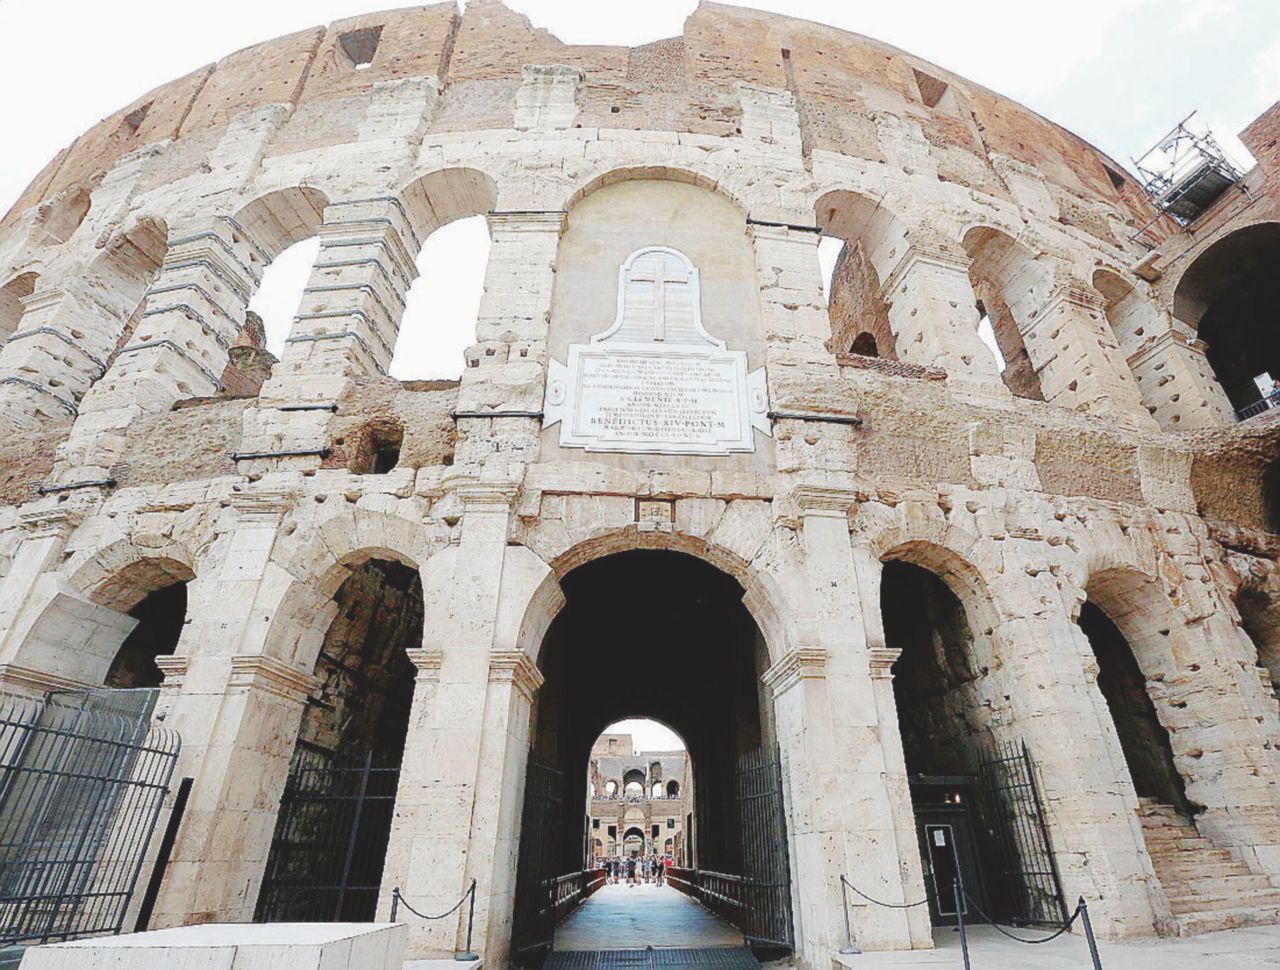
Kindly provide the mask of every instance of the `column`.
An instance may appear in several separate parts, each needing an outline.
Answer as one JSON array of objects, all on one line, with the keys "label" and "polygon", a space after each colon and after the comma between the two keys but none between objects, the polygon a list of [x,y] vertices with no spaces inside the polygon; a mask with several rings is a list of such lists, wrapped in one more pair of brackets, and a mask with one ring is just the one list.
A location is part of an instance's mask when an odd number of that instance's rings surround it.
[{"label": "column", "polygon": [[417,275],[415,259],[421,243],[399,198],[390,195],[373,198],[342,200],[329,204],[319,229],[320,249],[281,358],[260,391],[257,405],[245,411],[240,453],[277,455],[282,452],[304,452],[300,455],[241,460],[237,465],[240,473],[259,473],[285,467],[298,471],[321,466],[322,450],[330,447],[329,420],[353,378],[385,376],[393,357],[408,290]]},{"label": "column", "polygon": [[[919,868],[901,862],[918,856],[909,802],[895,801],[875,683],[872,678],[860,614],[879,605],[860,602],[861,585],[849,538],[849,513],[854,497],[835,489],[806,489],[794,495],[803,517],[803,587],[812,612],[796,617],[795,627],[808,639],[775,662],[763,679],[773,692],[786,789],[798,955],[810,966],[823,965],[846,942],[841,874],[872,896],[895,904],[923,897]],[[930,945],[928,925],[910,911],[862,905],[849,899],[856,941],[865,949],[898,949]],[[904,831],[911,833],[905,844],[899,836]]]},{"label": "column", "polygon": [[977,400],[1006,401],[1011,397],[1001,378],[994,355],[978,336],[980,317],[968,269],[970,260],[938,248],[910,245],[882,282],[882,291],[899,358],[909,363],[946,369],[948,385],[956,392]]},{"label": "column", "polygon": [[[269,560],[277,529],[289,500],[283,492],[234,496],[230,523],[218,536],[188,589],[188,620],[173,659],[166,664],[167,683],[162,696],[166,727],[179,731],[183,744],[174,778],[190,776],[195,782],[155,909],[154,927],[196,922],[244,922],[252,918],[307,695],[316,688],[311,665],[265,652],[269,628],[280,645],[306,641],[309,632],[325,630],[336,606],[318,590],[292,585],[292,578]],[[276,626],[285,617],[308,617],[306,630],[283,630]],[[312,603],[284,602],[283,592],[290,587]]]},{"label": "column", "polygon": [[[557,250],[566,215],[562,210],[498,212],[488,214],[491,248],[477,324],[476,343],[467,349],[457,406],[459,435],[455,463],[475,466],[495,460],[529,459],[541,432],[540,414],[544,405],[546,372],[549,355],[548,337]],[[495,419],[468,417],[490,412],[505,416]]]},{"label": "column", "polygon": [[795,225],[783,225],[747,220],[755,257],[766,346],[766,361],[750,361],[752,368],[767,363],[771,395],[785,397],[788,372],[803,373],[808,385],[812,384],[815,374],[824,372],[833,379],[838,375],[838,367],[828,345],[831,329],[818,257],[818,246],[821,236],[811,214],[796,216]]},{"label": "column", "polygon": [[[477,881],[473,950],[490,962],[503,963],[508,947],[530,704],[541,678],[532,659],[511,645],[495,641],[506,576],[507,532],[514,487],[468,482],[455,486],[463,505],[460,545],[434,558],[422,575],[426,607],[423,650],[414,656],[419,672],[378,912],[389,914],[391,890],[399,885],[408,902],[424,912],[443,912],[458,900],[473,878]],[[408,952],[413,957],[452,952],[466,923],[451,919],[412,925]]]},{"label": "column", "polygon": [[1104,417],[1131,431],[1151,431],[1156,427],[1105,316],[1105,300],[1096,290],[1072,278],[1067,268],[1032,259],[1023,265],[1003,286],[1003,295],[1021,334],[1028,356],[1037,372],[1046,401],[1087,414]]},{"label": "column", "polygon": [[[269,259],[255,248],[229,219],[219,218],[188,232],[175,232],[158,276],[147,294],[145,308],[126,346],[119,350],[104,377],[85,395],[71,436],[60,448],[52,480],[60,484],[107,478],[123,447],[127,427],[136,415],[166,411],[179,399],[217,394],[231,343],[243,324],[245,307],[260,278],[260,269]],[[258,267],[248,254],[254,250]]]},{"label": "column", "polygon": [[1127,360],[1148,410],[1164,430],[1191,430],[1227,426],[1235,422],[1235,410],[1216,379],[1205,354],[1206,346],[1202,341],[1187,337],[1171,327],[1148,339]]},{"label": "column", "polygon": [[1042,554],[1029,539],[1006,538],[1006,571],[1000,576],[985,576],[999,619],[992,633],[1002,690],[1009,698],[1012,713],[1002,729],[1005,739],[1026,741],[1037,767],[1052,846],[1067,901],[1082,895],[1090,902],[1095,929],[1106,938],[1149,935],[1153,926],[1169,920],[1168,905],[1147,857],[1132,784],[1106,702],[1096,685],[1098,667],[1086,640],[1074,622],[1071,593],[1059,589],[1058,579],[1046,569],[1011,568],[1015,561],[1032,568]]},{"label": "column", "polygon": [[21,299],[23,311],[19,327],[0,348],[0,425],[11,433],[35,431],[72,422],[78,413],[78,402],[91,383],[104,373],[106,359],[124,322],[108,318],[73,281],[71,290],[42,288]]}]

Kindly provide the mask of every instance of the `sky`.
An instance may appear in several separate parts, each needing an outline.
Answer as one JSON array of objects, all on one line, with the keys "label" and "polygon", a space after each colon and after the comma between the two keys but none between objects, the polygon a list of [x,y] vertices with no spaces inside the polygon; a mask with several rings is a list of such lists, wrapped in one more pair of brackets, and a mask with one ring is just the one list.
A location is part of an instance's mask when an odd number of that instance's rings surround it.
[{"label": "sky", "polygon": [[[745,5],[814,20],[880,39],[1011,97],[1084,137],[1125,165],[1194,109],[1244,168],[1251,162],[1234,135],[1280,97],[1280,2],[1276,0],[964,0],[789,0],[759,0]],[[5,109],[6,138],[0,146],[0,211],[6,211],[49,159],[93,124],[152,88],[248,45],[355,14],[401,5],[397,0],[225,0],[211,5],[158,0],[0,0],[0,37],[7,41],[0,63],[0,101]],[[458,376],[482,292],[487,235],[480,218],[445,226],[427,241],[391,373],[401,378]],[[639,16],[634,6],[596,0],[509,0],[510,5],[566,42],[633,45],[679,34],[695,0],[648,0]],[[315,249],[305,242],[275,261],[255,306],[267,322],[271,350],[279,352]]]},{"label": "sky", "polygon": [[605,733],[628,733],[632,735],[635,753],[644,752],[685,750],[685,743],[679,735],[664,725],[652,720],[636,718],[614,722],[605,729]]}]

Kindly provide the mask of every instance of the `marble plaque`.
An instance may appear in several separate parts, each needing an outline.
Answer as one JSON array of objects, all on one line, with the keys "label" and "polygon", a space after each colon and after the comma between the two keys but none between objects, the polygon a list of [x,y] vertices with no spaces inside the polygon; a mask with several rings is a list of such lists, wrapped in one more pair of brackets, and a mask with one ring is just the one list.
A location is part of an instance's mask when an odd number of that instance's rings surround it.
[{"label": "marble plaque", "polygon": [[620,267],[617,314],[612,325],[585,344],[570,344],[567,363],[550,362],[545,408],[545,426],[561,423],[560,445],[594,451],[714,455],[754,450],[753,428],[770,435],[764,370],[748,371],[745,351],[732,351],[702,328],[697,270],[679,250],[651,246],[636,252]]}]

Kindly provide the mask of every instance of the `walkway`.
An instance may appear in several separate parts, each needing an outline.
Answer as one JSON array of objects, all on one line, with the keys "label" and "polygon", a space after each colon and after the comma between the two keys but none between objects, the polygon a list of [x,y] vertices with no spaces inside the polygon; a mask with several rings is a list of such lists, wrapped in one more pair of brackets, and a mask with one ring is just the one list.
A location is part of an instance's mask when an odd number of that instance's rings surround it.
[{"label": "walkway", "polygon": [[[1152,939],[1120,943],[1100,943],[1100,956],[1104,970],[1237,970],[1280,966],[1280,926],[1233,929],[1186,938]],[[1030,946],[1009,941],[988,926],[971,927],[968,941],[973,970],[1003,970],[1014,967],[1024,970],[1080,970],[1091,966],[1087,945],[1081,936],[1067,935],[1044,945]],[[854,956],[836,955],[835,962],[848,970],[905,970],[910,967],[932,970],[961,970],[963,964],[957,932],[939,927],[933,934],[937,949],[863,954]],[[1045,935],[1029,929],[1015,932],[1031,938]]]},{"label": "walkway", "polygon": [[670,887],[649,885],[628,886],[619,884],[603,886],[564,921],[556,932],[554,951],[584,951],[642,949],[649,946],[686,948],[743,947],[743,939],[739,931],[725,923],[685,895]]}]

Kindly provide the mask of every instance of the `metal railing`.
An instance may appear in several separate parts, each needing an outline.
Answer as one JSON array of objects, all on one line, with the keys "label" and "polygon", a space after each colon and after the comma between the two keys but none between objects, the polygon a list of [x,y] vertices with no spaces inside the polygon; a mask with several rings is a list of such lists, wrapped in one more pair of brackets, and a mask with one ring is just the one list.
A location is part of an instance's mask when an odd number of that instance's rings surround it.
[{"label": "metal railing", "polygon": [[1280,402],[1274,401],[1269,397],[1264,398],[1236,411],[1236,417],[1238,421],[1243,422],[1262,414],[1280,405]]},{"label": "metal railing", "polygon": [[466,941],[464,950],[455,953],[454,957],[455,961],[469,962],[478,961],[480,957],[472,951],[474,916],[477,881],[473,878],[467,890],[455,905],[443,913],[436,915],[430,915],[420,912],[407,902],[398,886],[393,889],[390,916],[392,922],[397,922],[400,908],[402,905],[407,911],[424,920],[433,921],[444,919],[461,909],[464,902],[469,902],[467,913]]},{"label": "metal railing", "polygon": [[149,726],[156,691],[95,691],[52,693],[43,700],[0,694],[0,945],[32,945],[122,931],[125,918],[170,781],[181,743],[175,732]]},{"label": "metal railing", "polygon": [[744,916],[744,892],[746,880],[741,876],[708,870],[667,867],[666,879],[673,887],[691,897],[720,918],[742,929]]}]

